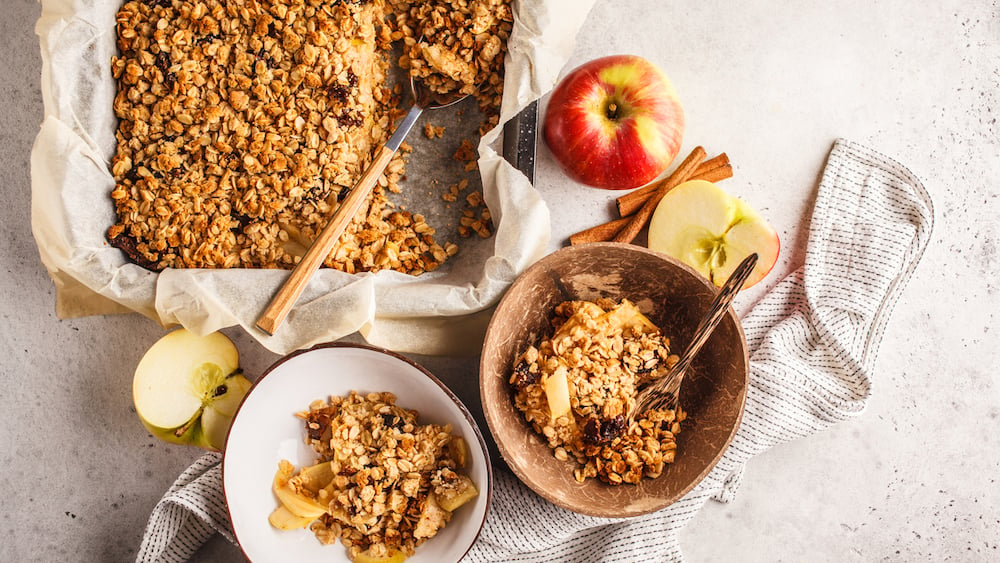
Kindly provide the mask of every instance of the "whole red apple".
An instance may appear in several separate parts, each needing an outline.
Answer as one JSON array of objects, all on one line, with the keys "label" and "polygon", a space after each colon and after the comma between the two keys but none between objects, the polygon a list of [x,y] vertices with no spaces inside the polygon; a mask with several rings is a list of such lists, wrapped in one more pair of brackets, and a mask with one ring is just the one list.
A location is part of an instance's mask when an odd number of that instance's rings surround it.
[{"label": "whole red apple", "polygon": [[682,105],[670,80],[655,64],[641,57],[632,55],[615,55],[592,60],[573,70],[557,86],[551,96],[544,119],[544,137],[555,158],[570,177],[583,184],[606,189],[630,189],[649,183],[667,169],[678,153],[681,145],[685,122]]}]

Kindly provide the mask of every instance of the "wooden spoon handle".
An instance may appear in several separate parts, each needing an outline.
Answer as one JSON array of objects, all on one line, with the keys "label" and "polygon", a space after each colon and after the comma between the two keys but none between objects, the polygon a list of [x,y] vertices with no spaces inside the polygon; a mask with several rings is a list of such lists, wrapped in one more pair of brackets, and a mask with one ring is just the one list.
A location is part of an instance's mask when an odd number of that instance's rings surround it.
[{"label": "wooden spoon handle", "polygon": [[335,212],[330,221],[311,245],[257,321],[257,327],[269,334],[273,334],[285,318],[313,275],[321,266],[333,249],[342,234],[361,208],[391,159],[395,151],[387,146],[383,146],[357,183],[351,190]]}]

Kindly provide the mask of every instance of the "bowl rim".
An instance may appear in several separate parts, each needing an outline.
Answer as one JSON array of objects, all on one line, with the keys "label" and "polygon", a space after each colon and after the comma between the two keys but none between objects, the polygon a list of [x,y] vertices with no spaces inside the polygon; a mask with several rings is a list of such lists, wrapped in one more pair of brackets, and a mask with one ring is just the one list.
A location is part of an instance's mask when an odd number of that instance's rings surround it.
[{"label": "bowl rim", "polygon": [[[406,363],[420,372],[432,382],[454,403],[473,430],[485,460],[486,486],[480,488],[480,495],[485,488],[485,510],[474,535],[465,551],[460,558],[465,557],[480,537],[487,521],[492,503],[494,480],[493,464],[488,446],[481,430],[474,417],[458,396],[430,371],[411,359],[391,350],[363,343],[343,342],[325,342],[291,352],[275,360],[254,382],[241,401],[239,406],[233,415],[232,421],[235,422],[245,403],[259,383],[285,363],[299,356],[325,349],[338,348],[358,349],[383,354]],[[232,523],[233,519],[225,483],[226,461],[226,447],[221,452],[221,480],[227,515]],[[233,538],[247,562],[252,560],[245,550],[234,526],[232,527]],[[227,446],[234,423],[227,431],[226,442]]]},{"label": "bowl rim", "polygon": [[[498,438],[495,426],[502,423],[493,402],[487,399],[488,383],[486,376],[486,353],[480,356],[480,395],[487,425],[504,465],[523,483],[542,498],[564,509],[587,516],[622,519],[638,516],[661,510],[675,503],[686,495],[707,477],[729,449],[741,425],[745,410],[749,386],[750,374],[749,350],[742,324],[734,309],[731,305],[725,316],[733,322],[738,336],[743,358],[743,366],[737,413],[731,429],[716,455],[708,462],[695,479],[657,503],[640,510],[624,512],[618,508],[612,509],[593,503],[586,505],[572,504],[538,484],[529,471],[519,465],[511,462],[510,447]],[[619,251],[648,255],[671,264],[690,275],[715,294],[719,289],[690,266],[666,254],[628,243],[606,242],[594,242],[563,247],[542,257],[518,276],[497,304],[486,330],[483,349],[495,338],[495,327],[501,311],[514,299],[514,290],[524,283],[532,272],[546,268],[549,264],[567,254],[586,252],[598,248],[613,248]],[[527,431],[534,433],[530,426],[525,426]],[[522,416],[519,421],[527,425]]]}]

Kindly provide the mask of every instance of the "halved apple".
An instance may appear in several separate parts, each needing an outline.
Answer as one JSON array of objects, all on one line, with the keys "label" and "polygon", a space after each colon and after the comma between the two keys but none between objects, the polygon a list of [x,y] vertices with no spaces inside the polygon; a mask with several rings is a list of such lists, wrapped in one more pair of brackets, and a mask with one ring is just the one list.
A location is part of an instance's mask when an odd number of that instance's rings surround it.
[{"label": "halved apple", "polygon": [[666,194],[657,206],[649,225],[648,247],[652,250],[665,253],[692,267],[717,286],[721,286],[743,259],[754,252],[758,254],[758,263],[743,287],[747,288],[762,280],[776,263],[780,248],[779,238],[774,228],[750,206],[713,183],[701,180],[693,180],[681,184]]},{"label": "halved apple", "polygon": [[171,443],[193,445],[206,449],[218,451],[223,448],[228,430],[235,412],[252,384],[240,373],[238,349],[229,338],[218,332],[200,336],[182,328],[169,333],[152,345],[137,365],[133,380],[133,398],[136,411],[143,424],[154,436]]}]

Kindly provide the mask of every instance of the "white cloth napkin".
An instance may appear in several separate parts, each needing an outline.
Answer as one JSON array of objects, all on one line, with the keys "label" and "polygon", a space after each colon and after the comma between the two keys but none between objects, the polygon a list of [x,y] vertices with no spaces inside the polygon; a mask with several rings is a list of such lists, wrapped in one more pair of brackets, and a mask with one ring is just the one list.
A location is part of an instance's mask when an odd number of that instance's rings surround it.
[{"label": "white cloth napkin", "polygon": [[[545,562],[591,561],[614,562],[681,560],[678,532],[710,498],[727,503],[736,495],[745,461],[777,444],[807,436],[863,412],[869,395],[872,373],[881,337],[894,305],[917,264],[932,232],[933,204],[920,182],[903,166],[875,151],[842,139],[834,144],[821,180],[811,222],[804,266],[774,286],[742,320],[750,351],[751,373],[745,415],[733,442],[713,471],[692,492],[661,512],[626,520],[588,517],[560,509],[534,494],[507,471],[496,471],[492,503],[482,534],[464,560],[469,562],[520,561]],[[153,510],[137,561],[177,562],[186,560],[216,531],[233,541],[221,483],[221,455],[205,454],[183,474]]]}]

